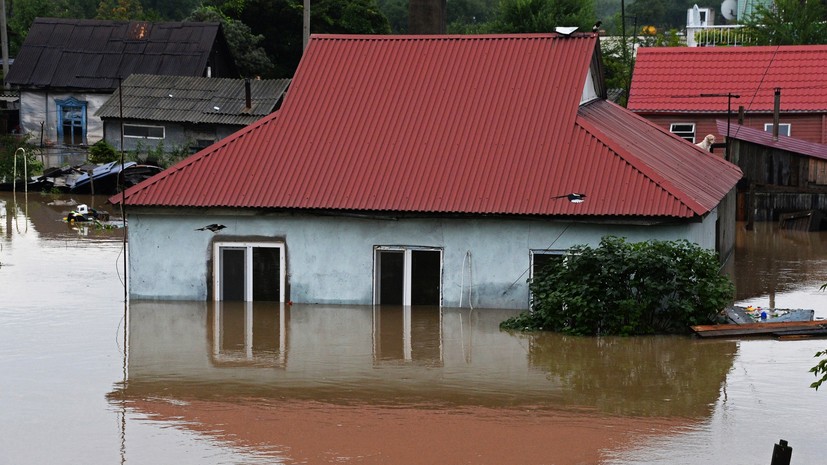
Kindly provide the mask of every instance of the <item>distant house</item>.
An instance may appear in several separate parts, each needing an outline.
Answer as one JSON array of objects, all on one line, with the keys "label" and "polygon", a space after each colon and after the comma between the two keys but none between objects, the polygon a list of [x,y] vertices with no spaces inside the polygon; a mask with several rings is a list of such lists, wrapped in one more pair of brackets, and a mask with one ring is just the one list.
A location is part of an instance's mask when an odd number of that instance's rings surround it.
[{"label": "distant house", "polygon": [[743,126],[772,132],[777,100],[779,117],[778,134],[816,143],[827,143],[827,88],[824,84],[824,71],[827,67],[827,45],[803,46],[715,47],[655,47],[638,49],[627,108],[666,129],[692,142],[699,142],[708,134],[714,134],[718,142],[725,141],[727,131],[718,129],[715,121],[729,119],[731,123],[737,123],[740,106],[744,109]]},{"label": "distant house", "polygon": [[118,87],[119,83],[133,73],[158,75],[234,77],[238,75],[219,23],[163,23],[37,18],[34,22],[5,82],[20,91],[20,125],[23,132],[33,136],[32,142],[43,146],[53,159],[50,164],[61,164],[73,154],[84,153],[84,148],[103,138],[103,124],[94,114]]},{"label": "distant house", "polygon": [[734,245],[734,187],[742,172],[734,165],[605,100],[602,67],[596,33],[455,36],[391,36],[313,35],[281,109],[110,200],[126,204],[129,228],[129,292],[133,299],[266,300],[337,304],[443,305],[451,307],[526,308],[530,300],[526,281],[544,261],[560,258],[573,244],[597,244],[604,235],[624,236],[633,241],[685,239],[726,255]]},{"label": "distant house", "polygon": [[[776,138],[768,132],[735,124],[730,124],[732,162],[738,164],[744,174],[738,191],[739,202],[738,217],[745,221],[777,221],[784,215],[814,210],[827,213],[827,145],[814,143],[780,135]],[[718,120],[719,131],[726,130],[726,122]]]},{"label": "distant house", "polygon": [[167,152],[183,148],[202,149],[269,114],[276,110],[289,84],[289,79],[263,80],[146,75],[134,74],[124,80],[121,86],[95,113],[104,123],[104,138],[119,150],[121,145],[121,121],[123,121],[123,144],[125,150],[154,149],[160,145]]}]

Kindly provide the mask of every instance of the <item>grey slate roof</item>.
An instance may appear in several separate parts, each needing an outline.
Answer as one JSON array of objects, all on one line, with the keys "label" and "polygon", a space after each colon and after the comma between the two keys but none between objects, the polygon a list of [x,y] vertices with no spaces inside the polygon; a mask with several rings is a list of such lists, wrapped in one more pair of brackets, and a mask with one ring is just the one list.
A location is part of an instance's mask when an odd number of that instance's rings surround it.
[{"label": "grey slate roof", "polygon": [[203,76],[216,44],[226,50],[226,43],[218,23],[173,22],[161,23],[44,18],[36,18],[10,70],[6,81],[11,85],[29,88],[48,88],[111,90],[117,87],[117,77],[124,78],[136,72],[147,74]]},{"label": "grey slate roof", "polygon": [[124,80],[121,86],[101,107],[95,115],[101,118],[120,118],[121,112],[120,92],[123,92],[122,107],[124,119],[158,121],[229,124],[246,126],[271,113],[289,85],[290,79],[266,80],[250,80],[251,108],[246,108],[245,79],[238,79],[172,76],[156,76],[135,74]]}]

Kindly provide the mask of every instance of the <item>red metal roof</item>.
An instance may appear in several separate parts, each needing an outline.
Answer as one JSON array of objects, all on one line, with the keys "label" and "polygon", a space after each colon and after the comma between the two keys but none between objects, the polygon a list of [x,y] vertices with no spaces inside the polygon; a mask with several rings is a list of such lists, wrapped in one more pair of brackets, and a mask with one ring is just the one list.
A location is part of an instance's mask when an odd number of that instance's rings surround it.
[{"label": "red metal roof", "polygon": [[[731,109],[735,113],[740,105],[750,112],[769,112],[773,110],[775,88],[781,88],[780,108],[782,112],[827,112],[827,87],[824,83],[827,66],[827,45],[808,45],[804,46],[713,47],[662,47],[640,48],[637,54],[627,108],[636,112],[726,112],[728,103],[727,93],[740,96],[731,100]],[[701,94],[716,94],[720,96],[701,98]]]},{"label": "red metal roof", "polygon": [[776,148],[790,152],[827,160],[827,145],[815,143],[782,135],[780,135],[774,140],[771,132],[740,125],[733,123],[728,126],[726,120],[717,120],[716,123],[719,132],[726,133],[728,128],[733,139],[742,140],[769,147]]},{"label": "red metal roof", "polygon": [[[740,177],[740,170],[604,100],[578,107],[598,40],[592,33],[564,37],[551,34],[480,36],[313,36],[300,64],[282,109],[125,192],[128,206],[221,207],[490,214],[561,215],[617,215],[691,217],[709,212]],[[573,192],[586,193],[586,202],[575,204],[553,197]],[[697,178],[712,173],[707,184]],[[642,145],[635,137],[652,138]]]}]

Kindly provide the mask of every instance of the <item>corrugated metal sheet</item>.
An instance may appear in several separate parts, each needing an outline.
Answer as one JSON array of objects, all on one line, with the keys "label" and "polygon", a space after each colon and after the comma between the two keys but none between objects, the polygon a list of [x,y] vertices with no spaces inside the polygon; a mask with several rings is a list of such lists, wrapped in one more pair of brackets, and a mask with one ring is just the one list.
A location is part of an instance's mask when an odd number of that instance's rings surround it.
[{"label": "corrugated metal sheet", "polygon": [[[134,74],[123,81],[122,85],[98,110],[95,115],[101,118],[120,118],[121,110],[125,119],[152,121],[165,121],[243,125],[249,124],[271,113],[289,85],[290,79],[268,80],[250,80],[251,108],[246,108],[245,79],[142,75]],[[123,95],[121,108],[121,91]]]},{"label": "corrugated metal sheet", "polygon": [[[730,123],[729,132],[731,137],[734,139],[742,140],[799,154],[805,155],[820,159],[827,160],[827,145],[815,143],[782,135],[779,135],[777,140],[774,140],[771,132],[765,131],[744,126],[733,123]],[[727,133],[727,121],[718,120],[716,123],[719,132]]]},{"label": "corrugated metal sheet", "polygon": [[[686,217],[706,213],[737,182],[738,169],[711,157],[618,107],[599,103],[585,107],[578,118],[580,99],[598,39],[590,33],[563,38],[553,34],[462,36],[314,36],[299,66],[282,109],[126,192],[127,204],[151,206],[226,207],[535,215],[620,215]],[[620,131],[653,137],[650,155],[681,161],[674,168],[667,160],[653,168],[648,157],[630,155],[638,151],[625,135],[614,141],[595,129],[611,122]],[[663,174],[657,169],[709,172],[726,167],[725,175],[713,187],[693,186],[682,192],[681,173]],[[554,197],[573,192],[586,193],[587,201],[576,205]]]},{"label": "corrugated metal sheet", "polygon": [[117,87],[117,77],[125,77],[135,72],[160,75],[201,76],[206,68],[211,53],[221,33],[219,23],[154,23],[46,18],[36,18],[6,80],[11,85],[23,87],[42,87],[110,90]]},{"label": "corrugated metal sheet", "polygon": [[824,83],[827,66],[827,45],[810,45],[805,46],[713,47],[662,47],[640,48],[637,55],[627,108],[636,112],[726,112],[728,101],[726,96],[698,97],[702,94],[735,94],[741,97],[731,99],[731,108],[735,113],[740,105],[751,113],[773,111],[775,88],[781,88],[781,112],[827,112],[827,88]]}]

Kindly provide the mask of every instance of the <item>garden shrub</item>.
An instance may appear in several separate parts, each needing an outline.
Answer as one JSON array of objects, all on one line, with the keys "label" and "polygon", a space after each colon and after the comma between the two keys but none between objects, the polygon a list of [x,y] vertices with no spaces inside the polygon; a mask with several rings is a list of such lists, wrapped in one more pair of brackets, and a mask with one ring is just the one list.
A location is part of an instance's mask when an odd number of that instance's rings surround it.
[{"label": "garden shrub", "polygon": [[580,335],[628,335],[688,332],[691,325],[713,323],[719,311],[731,303],[735,287],[728,277],[720,274],[720,264],[716,254],[687,241],[651,241],[630,243],[622,238],[606,236],[596,248],[584,245],[573,247],[563,260],[552,260],[528,283],[532,294],[531,310],[500,324],[505,329],[536,330],[540,329]]},{"label": "garden shrub", "polygon": [[[24,167],[28,172],[28,176],[31,177],[42,173],[43,167],[43,163],[36,158],[40,152],[36,147],[28,143],[29,136],[6,135],[0,135],[0,182],[7,182],[11,183],[14,177],[15,158],[17,169],[16,178],[21,181],[24,177]],[[25,150],[19,151],[20,147]]]},{"label": "garden shrub", "polygon": [[88,158],[89,162],[97,164],[110,163],[119,159],[119,154],[112,145],[102,139],[91,146],[90,147],[88,153]]}]

